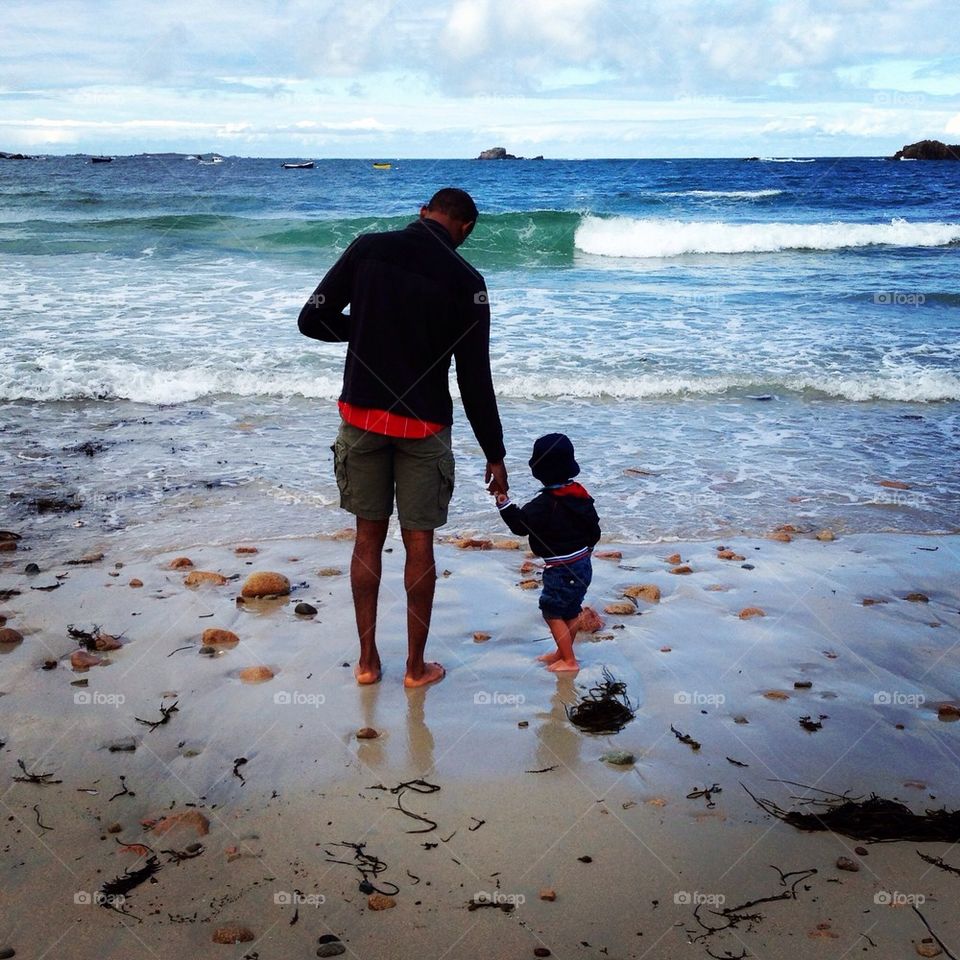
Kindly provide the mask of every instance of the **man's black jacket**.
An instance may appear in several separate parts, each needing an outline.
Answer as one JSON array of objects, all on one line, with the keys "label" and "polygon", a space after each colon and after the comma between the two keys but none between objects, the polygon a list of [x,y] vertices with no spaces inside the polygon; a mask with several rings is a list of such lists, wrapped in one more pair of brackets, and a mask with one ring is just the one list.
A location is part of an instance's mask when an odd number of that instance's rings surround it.
[{"label": "man's black jacket", "polygon": [[[452,424],[452,402],[447,381],[451,357],[456,359],[456,374],[465,412],[488,461],[497,463],[504,458],[503,435],[488,361],[490,317],[484,278],[457,253],[447,229],[435,221],[420,219],[401,230],[359,236],[331,268],[299,314],[299,329],[303,335],[326,342],[348,342],[341,401],[446,425]],[[350,314],[342,313],[349,303]]]},{"label": "man's black jacket", "polygon": [[530,550],[539,557],[553,558],[566,556],[586,547],[592,548],[600,539],[601,531],[594,501],[579,483],[571,482],[561,488],[544,490],[522,508],[510,502],[499,507],[501,516],[513,533],[529,536]]}]

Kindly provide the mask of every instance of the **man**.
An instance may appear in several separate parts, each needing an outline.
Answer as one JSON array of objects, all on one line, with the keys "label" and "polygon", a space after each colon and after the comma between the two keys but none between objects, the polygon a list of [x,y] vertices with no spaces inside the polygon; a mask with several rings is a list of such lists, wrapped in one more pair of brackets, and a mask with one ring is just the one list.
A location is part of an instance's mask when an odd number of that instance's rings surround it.
[{"label": "man", "polygon": [[356,515],[356,539],[351,565],[351,582],[361,652],[354,674],[359,684],[377,683],[382,673],[376,641],[376,622],[383,548],[395,499],[406,554],[404,580],[407,599],[408,653],[404,684],[413,688],[443,679],[442,664],[424,661],[436,580],[433,548],[434,530],[445,523],[454,483],[454,461],[451,445],[452,404],[447,376],[452,356],[466,415],[486,458],[485,481],[492,493],[507,491],[502,430],[489,365],[489,310],[483,277],[455,251],[469,236],[479,215],[473,200],[464,190],[444,188],[420,210],[419,219],[402,230],[359,236],[334,264],[301,311],[298,322],[301,333],[317,340],[348,343],[340,408],[342,421],[334,448],[334,465],[343,508]]}]

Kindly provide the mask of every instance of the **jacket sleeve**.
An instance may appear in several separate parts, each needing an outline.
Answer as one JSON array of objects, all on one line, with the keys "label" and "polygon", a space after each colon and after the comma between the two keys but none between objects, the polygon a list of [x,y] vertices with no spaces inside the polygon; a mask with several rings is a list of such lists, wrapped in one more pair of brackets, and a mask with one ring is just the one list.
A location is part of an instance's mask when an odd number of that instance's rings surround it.
[{"label": "jacket sleeve", "polygon": [[355,240],[330,269],[301,310],[298,319],[299,330],[304,336],[327,342],[344,342],[350,339],[350,315],[342,313],[352,297],[352,286],[358,241]]},{"label": "jacket sleeve", "polygon": [[507,504],[498,507],[501,516],[508,527],[512,532],[520,536],[529,536],[531,531],[525,519],[523,509],[508,500]]},{"label": "jacket sleeve", "polygon": [[491,376],[489,350],[490,315],[486,290],[481,288],[469,294],[470,299],[464,308],[467,313],[466,327],[454,350],[457,380],[466,415],[488,462],[497,463],[504,459],[503,433]]}]

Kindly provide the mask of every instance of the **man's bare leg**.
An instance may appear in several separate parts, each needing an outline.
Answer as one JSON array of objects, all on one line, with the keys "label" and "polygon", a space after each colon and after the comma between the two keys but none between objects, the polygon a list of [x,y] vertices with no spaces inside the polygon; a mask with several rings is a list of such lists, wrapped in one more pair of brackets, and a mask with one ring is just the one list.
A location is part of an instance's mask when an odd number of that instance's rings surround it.
[{"label": "man's bare leg", "polygon": [[354,671],[358,684],[370,684],[378,682],[381,677],[381,665],[376,642],[376,629],[377,609],[382,567],[382,552],[390,520],[369,520],[357,517],[356,524],[356,537],[351,564],[351,582],[360,647],[359,661]]},{"label": "man's bare leg", "polygon": [[425,662],[423,658],[431,619],[436,579],[433,544],[433,531],[401,530],[406,553],[404,578],[407,600],[408,656],[404,684],[408,687],[419,687],[441,680],[445,674],[444,668],[437,662]]}]

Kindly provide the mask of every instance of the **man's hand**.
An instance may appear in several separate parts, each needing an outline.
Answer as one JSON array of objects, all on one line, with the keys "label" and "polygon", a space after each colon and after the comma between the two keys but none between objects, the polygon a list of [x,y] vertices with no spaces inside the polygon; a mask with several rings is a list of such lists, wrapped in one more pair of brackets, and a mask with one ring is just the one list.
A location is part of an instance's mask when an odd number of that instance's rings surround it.
[{"label": "man's hand", "polygon": [[508,482],[507,471],[504,462],[501,461],[496,463],[487,462],[485,471],[484,480],[488,490],[492,494],[506,494],[508,489]]}]

